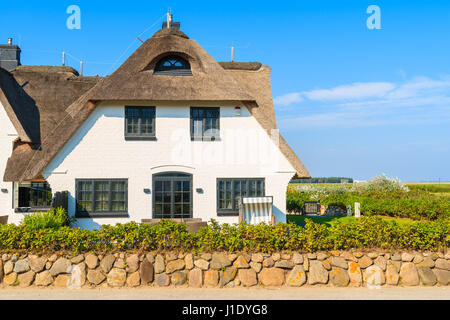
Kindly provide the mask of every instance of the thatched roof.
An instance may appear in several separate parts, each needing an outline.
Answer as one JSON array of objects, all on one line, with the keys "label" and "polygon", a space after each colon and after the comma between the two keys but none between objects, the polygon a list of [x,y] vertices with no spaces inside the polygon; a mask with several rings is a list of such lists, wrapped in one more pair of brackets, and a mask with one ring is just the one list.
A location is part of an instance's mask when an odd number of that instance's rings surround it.
[{"label": "thatched roof", "polygon": [[[178,33],[161,31],[157,33],[132,54],[128,60],[112,74],[106,78],[88,79],[77,77],[73,70],[48,68],[44,70],[17,70],[12,75],[19,87],[23,85],[24,89],[35,103],[30,105],[31,109],[37,110],[40,116],[40,139],[20,134],[21,141],[16,144],[16,148],[8,161],[4,181],[23,181],[38,177],[84,122],[101,101],[128,101],[132,100],[153,101],[242,101],[265,130],[276,129],[276,124],[270,82],[270,68],[259,63],[218,63],[196,42]],[[191,63],[192,76],[182,77],[152,74],[156,63],[163,56],[174,53],[181,55]],[[280,149],[296,170],[299,177],[309,177],[309,173],[287,143],[281,138]],[[38,140],[40,148],[30,143],[22,143]],[[4,76],[11,81],[11,75]],[[2,86],[0,80],[0,99]]]},{"label": "thatched roof", "polygon": [[[167,36],[155,36],[146,41],[140,48],[135,51],[129,59],[110,76],[106,79],[103,85],[95,90],[92,96],[92,100],[122,100],[195,101],[254,101],[255,99],[239,86],[235,80],[195,41],[169,33]],[[154,75],[154,68],[157,62],[164,56],[173,53],[180,55],[190,63],[193,76],[183,77],[160,75]]]},{"label": "thatched roof", "polygon": [[[271,87],[271,68],[265,65],[261,65],[256,71],[248,68],[248,65],[243,64],[241,68],[236,67],[228,69],[227,71],[244,89],[257,98],[255,103],[250,102],[246,103],[247,107],[251,113],[265,130],[270,134],[270,130],[277,129]],[[280,134],[279,149],[295,169],[297,178],[309,178],[310,174],[304,166],[302,162]],[[240,64],[235,62],[234,61],[233,65]]]},{"label": "thatched roof", "polygon": [[17,67],[14,71],[19,72],[27,72],[48,73],[70,73],[76,76],[80,76],[79,75],[78,71],[73,68],[69,66],[48,66],[26,65],[22,65]]},{"label": "thatched roof", "polygon": [[75,101],[84,93],[92,88],[101,78],[95,77],[78,77],[76,71],[70,67],[22,66],[11,72],[0,68],[0,100],[19,135],[19,139],[16,143],[16,147],[8,163],[4,178],[13,178],[5,181],[14,181],[22,175],[22,171],[28,166],[31,159],[31,153],[40,152],[33,150],[54,139],[53,130],[68,113],[64,110]]},{"label": "thatched roof", "polygon": [[164,37],[165,36],[172,35],[181,37],[186,39],[190,39],[189,38],[186,34],[179,30],[171,28],[164,28],[159,30],[153,34],[152,38]]},{"label": "thatched roof", "polygon": [[241,70],[256,71],[260,69],[262,65],[260,62],[218,62],[224,69],[231,70]]}]

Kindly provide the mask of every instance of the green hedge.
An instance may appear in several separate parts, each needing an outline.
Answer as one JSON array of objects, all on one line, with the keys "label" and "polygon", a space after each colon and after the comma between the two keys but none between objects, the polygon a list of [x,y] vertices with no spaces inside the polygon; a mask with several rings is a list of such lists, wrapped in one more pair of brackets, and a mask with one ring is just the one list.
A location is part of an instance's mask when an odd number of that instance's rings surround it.
[{"label": "green hedge", "polygon": [[[390,193],[384,192],[374,192],[362,194],[348,192],[343,194],[332,194],[324,195],[319,197],[321,204],[328,205],[337,205],[345,208],[348,205],[354,206],[355,201],[361,203],[361,213],[366,216],[375,215],[383,215],[387,216],[409,218],[417,220],[425,219],[432,220],[443,218],[445,219],[450,217],[450,197],[438,197],[426,194],[415,192],[394,192]],[[290,212],[301,212],[305,201],[311,201],[317,199],[312,199],[309,193],[290,190],[287,193],[287,210]]]},{"label": "green hedge", "polygon": [[0,250],[5,252],[21,250],[46,253],[56,251],[64,251],[81,252],[95,250],[171,250],[175,249],[201,251],[223,250],[230,251],[253,251],[270,252],[282,250],[300,250],[311,251],[331,249],[366,248],[426,249],[438,250],[448,246],[450,241],[448,221],[416,222],[406,225],[400,225],[394,221],[387,221],[374,217],[363,217],[351,222],[338,222],[328,226],[307,220],[305,227],[281,223],[274,226],[237,224],[233,225],[224,224],[220,225],[215,221],[195,234],[187,231],[185,224],[176,224],[167,220],[152,226],[137,223],[119,224],[115,226],[104,225],[100,228],[92,231],[63,227],[59,229],[32,230],[26,226],[4,225],[0,227]]}]

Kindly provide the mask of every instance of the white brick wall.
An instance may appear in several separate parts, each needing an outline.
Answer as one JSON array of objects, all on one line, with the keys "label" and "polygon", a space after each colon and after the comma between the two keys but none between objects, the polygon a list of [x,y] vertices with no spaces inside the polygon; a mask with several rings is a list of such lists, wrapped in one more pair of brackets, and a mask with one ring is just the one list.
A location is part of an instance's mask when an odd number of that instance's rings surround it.
[{"label": "white brick wall", "polygon": [[[54,191],[69,190],[69,212],[72,216],[75,212],[75,178],[128,178],[128,209],[130,218],[111,218],[79,219],[78,224],[83,227],[93,228],[101,224],[113,224],[152,218],[152,195],[144,193],[143,188],[152,189],[152,175],[156,173],[175,171],[193,174],[193,216],[208,221],[213,218],[221,222],[237,223],[238,217],[218,217],[216,211],[216,179],[223,177],[247,178],[266,177],[266,194],[274,197],[274,213],[277,221],[285,221],[285,195],[288,182],[294,174],[293,168],[257,122],[243,105],[241,116],[236,116],[234,108],[238,104],[197,103],[156,103],[156,133],[157,141],[124,141],[124,104],[103,103],[99,106],[44,171],[44,176],[49,182]],[[221,140],[212,142],[191,142],[190,137],[190,105],[195,106],[220,106],[221,117],[220,122]],[[197,157],[180,156],[180,151],[201,148],[203,155],[218,154],[223,150],[223,161],[198,161]],[[229,157],[245,154],[245,150],[254,150],[259,145],[263,145],[258,149],[263,150],[260,156],[233,161]],[[259,137],[258,143],[248,141],[249,133]],[[233,147],[233,143],[242,142],[241,149]],[[146,105],[141,103],[131,102],[125,105]],[[196,188],[203,188],[203,194],[196,193]],[[263,158],[267,163],[260,163]]]},{"label": "white brick wall", "polygon": [[[13,213],[12,204],[13,190],[11,182],[4,182],[3,177],[6,165],[8,159],[11,155],[12,149],[12,145],[13,141],[17,138],[17,132],[14,127],[9,118],[3,106],[0,101],[0,216],[9,215],[8,222],[16,223],[20,221],[23,215]],[[1,189],[6,189],[8,192],[2,192]]]}]

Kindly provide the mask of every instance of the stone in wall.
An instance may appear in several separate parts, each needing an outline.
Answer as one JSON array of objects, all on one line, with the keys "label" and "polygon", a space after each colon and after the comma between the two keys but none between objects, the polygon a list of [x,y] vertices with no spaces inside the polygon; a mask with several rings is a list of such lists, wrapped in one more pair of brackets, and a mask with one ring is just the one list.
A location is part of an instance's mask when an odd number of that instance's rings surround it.
[{"label": "stone in wall", "polygon": [[203,285],[203,274],[202,270],[198,268],[193,268],[195,269],[190,270],[189,275],[189,286],[195,288],[201,288]]},{"label": "stone in wall", "polygon": [[238,278],[240,282],[241,285],[245,287],[250,287],[254,286],[258,283],[257,276],[256,272],[252,269],[239,269],[238,274]]},{"label": "stone in wall", "polygon": [[386,268],[386,284],[395,286],[397,285],[399,280],[399,276],[397,268],[394,264],[388,264]]},{"label": "stone in wall", "polygon": [[310,261],[310,262],[308,278],[308,284],[326,284],[328,281],[328,271],[326,270],[321,262],[316,260],[315,260]]},{"label": "stone in wall", "polygon": [[140,271],[139,269],[140,278],[142,282],[142,284],[146,284],[145,285],[150,283],[153,282],[154,276],[154,268],[152,263],[146,258],[145,258],[140,265]]},{"label": "stone in wall", "polygon": [[306,273],[302,265],[296,265],[289,273],[286,280],[287,285],[293,287],[299,287],[305,284],[306,282]]},{"label": "stone in wall", "polygon": [[349,276],[347,272],[348,271],[343,268],[335,267],[332,267],[332,269],[329,275],[330,281],[334,286],[341,287],[346,287],[350,281]]},{"label": "stone in wall", "polygon": [[281,286],[283,285],[285,281],[284,270],[279,268],[273,267],[275,268],[263,268],[259,274],[258,275],[258,279],[261,284],[265,286]]}]

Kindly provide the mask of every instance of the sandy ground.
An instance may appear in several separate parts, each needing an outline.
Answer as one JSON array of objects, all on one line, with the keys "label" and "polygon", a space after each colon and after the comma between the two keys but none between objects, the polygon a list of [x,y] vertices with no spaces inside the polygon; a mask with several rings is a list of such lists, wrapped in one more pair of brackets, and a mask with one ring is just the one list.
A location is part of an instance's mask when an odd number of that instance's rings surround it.
[{"label": "sandy ground", "polygon": [[245,300],[318,300],[322,299],[341,300],[408,300],[412,299],[427,300],[450,300],[450,287],[386,287],[378,289],[358,288],[308,287],[298,288],[234,288],[212,289],[172,288],[140,288],[130,289],[126,288],[114,289],[109,288],[79,289],[78,290],[45,288],[41,289],[32,288],[24,289],[16,288],[0,289],[0,300],[95,300],[232,300],[236,301]]}]

